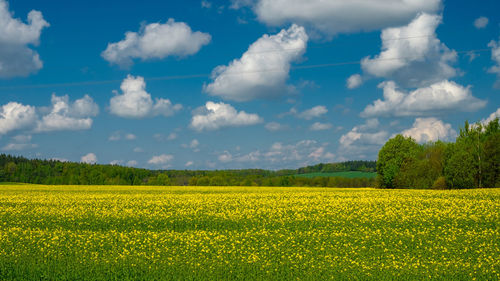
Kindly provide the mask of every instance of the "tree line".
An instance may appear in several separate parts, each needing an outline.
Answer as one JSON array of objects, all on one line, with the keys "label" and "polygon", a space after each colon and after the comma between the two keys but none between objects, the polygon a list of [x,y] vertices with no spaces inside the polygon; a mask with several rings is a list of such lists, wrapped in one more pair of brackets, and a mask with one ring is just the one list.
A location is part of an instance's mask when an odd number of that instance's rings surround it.
[{"label": "tree line", "polygon": [[376,161],[358,160],[353,161],[348,161],[337,163],[321,163],[316,165],[304,167],[300,168],[296,170],[295,174],[314,173],[325,173],[340,172],[349,171],[372,172],[376,172]]},{"label": "tree line", "polygon": [[[222,170],[209,171],[203,170],[152,170],[110,165],[103,165],[67,162],[52,160],[31,159],[4,154],[0,155],[0,182],[14,182],[44,184],[75,185],[161,185],[236,186],[300,186],[345,187],[417,188],[435,188],[433,189],[500,187],[500,129],[499,120],[495,119],[487,124],[478,123],[474,124],[465,123],[455,141],[448,143],[440,141],[421,144],[416,143],[414,139],[398,135],[386,142],[379,152],[377,161],[350,161],[339,163],[324,163],[297,169],[273,171],[260,169]],[[298,174],[312,173],[343,172],[341,171],[362,171],[366,172],[377,171],[377,179],[367,178],[318,177],[312,178],[294,176]]]},{"label": "tree line", "polygon": [[467,121],[454,142],[446,143],[441,141],[431,142],[423,144],[417,144],[413,138],[398,135],[386,142],[379,152],[377,163],[377,186],[384,188],[423,188],[446,189],[500,187],[500,128],[498,118],[486,124],[481,123],[469,124]]},{"label": "tree line", "polygon": [[303,168],[272,171],[260,169],[222,170],[209,171],[205,170],[152,170],[126,167],[115,165],[104,165],[68,162],[63,162],[56,160],[28,159],[23,157],[1,154],[0,159],[0,182],[13,182],[58,185],[173,185],[182,186],[187,185],[210,186],[314,186],[337,187],[367,187],[375,185],[375,180],[370,178],[359,178],[353,179],[337,177],[319,177],[315,178],[295,177],[296,174],[315,172],[350,171],[369,171],[375,169],[375,161],[351,161],[339,163],[320,164]]}]

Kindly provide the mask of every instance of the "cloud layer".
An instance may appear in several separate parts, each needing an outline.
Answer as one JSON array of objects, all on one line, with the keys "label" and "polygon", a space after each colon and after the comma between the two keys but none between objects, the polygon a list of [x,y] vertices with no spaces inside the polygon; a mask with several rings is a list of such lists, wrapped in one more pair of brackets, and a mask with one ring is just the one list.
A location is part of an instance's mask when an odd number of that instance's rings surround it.
[{"label": "cloud layer", "polygon": [[419,14],[412,22],[405,26],[394,28],[388,28],[383,30],[381,35],[382,43],[382,49],[381,53],[373,58],[368,57],[363,59],[361,63],[364,72],[373,76],[391,79],[405,86],[417,87],[426,86],[455,76],[458,72],[450,65],[457,60],[457,53],[448,49],[437,37],[435,31],[437,27],[441,22],[441,16],[425,14]]},{"label": "cloud layer", "polygon": [[190,126],[193,129],[198,131],[209,130],[215,130],[226,127],[236,127],[254,125],[263,122],[263,119],[256,114],[249,114],[244,111],[238,112],[235,108],[228,104],[222,103],[207,102],[206,105],[193,115]]},{"label": "cloud layer", "polygon": [[340,33],[349,33],[361,31],[370,31],[405,24],[421,12],[433,13],[439,11],[441,7],[441,0],[380,0],[376,1],[370,0],[359,0],[355,1],[335,0],[326,1],[322,0],[310,0],[306,1],[300,0],[233,0],[233,8],[237,8],[243,6],[251,6],[257,15],[259,21],[263,22],[269,25],[278,26],[289,23],[295,23],[308,26],[328,36],[330,36]]},{"label": "cloud layer", "polygon": [[435,118],[416,118],[412,128],[405,130],[401,134],[408,137],[411,137],[417,141],[417,142],[422,143],[440,140],[444,141],[453,139],[457,134],[455,130],[453,130],[451,125],[443,122]]},{"label": "cloud layer", "polygon": [[312,108],[296,114],[297,117],[302,119],[309,120],[320,117],[328,112],[328,109],[324,106],[316,106]]},{"label": "cloud layer", "polygon": [[42,111],[48,111],[48,114],[43,115],[40,120],[37,121],[35,132],[43,132],[65,130],[83,130],[91,128],[93,121],[92,117],[98,116],[99,108],[90,96],[86,95],[82,98],[75,101],[76,102],[71,103],[68,96],[57,96],[53,93],[51,100],[52,104],[51,107],[42,109]]},{"label": "cloud layer", "polygon": [[28,13],[27,20],[28,24],[23,23],[20,19],[13,18],[9,10],[9,6],[6,0],[0,0],[0,78],[7,78],[21,76],[26,76],[37,71],[43,67],[43,64],[39,57],[38,53],[30,48],[30,45],[35,46],[39,44],[41,32],[44,28],[50,25],[45,21],[41,12],[33,10]]},{"label": "cloud layer", "polygon": [[25,105],[15,102],[11,102],[0,107],[0,135],[6,134],[18,130],[25,130],[36,133],[53,131],[68,130],[81,130],[88,129],[92,126],[93,120],[91,117],[95,117],[99,113],[99,109],[97,105],[90,96],[86,95],[84,97],[71,103],[68,96],[57,96],[53,94],[51,99],[52,105],[48,107],[42,107],[38,108],[29,105]]},{"label": "cloud layer", "polygon": [[363,82],[363,80],[361,76],[362,75],[356,74],[352,75],[347,79],[346,85],[348,89],[354,89],[360,87]]},{"label": "cloud layer", "polygon": [[387,131],[381,130],[378,129],[379,125],[379,121],[376,119],[368,119],[364,124],[353,127],[347,134],[342,135],[339,141],[340,145],[339,149],[344,153],[355,153],[357,154],[364,153],[368,150],[373,149],[377,149],[387,141],[389,135]]},{"label": "cloud layer", "polygon": [[236,153],[232,155],[229,151],[225,151],[219,154],[218,159],[220,163],[231,163],[231,167],[239,163],[246,165],[250,163],[259,163],[259,168],[277,167],[276,164],[281,168],[287,167],[294,168],[311,164],[320,161],[327,162],[331,162],[335,160],[335,155],[332,153],[327,151],[326,143],[321,144],[314,140],[304,140],[294,143],[288,143],[276,142],[266,149],[253,151],[245,154]]},{"label": "cloud layer", "polygon": [[491,73],[495,73],[497,76],[497,80],[495,84],[495,88],[500,88],[500,38],[498,42],[497,42],[493,40],[487,46],[491,48],[491,58],[495,64],[494,66],[490,67],[488,71]]},{"label": "cloud layer", "polygon": [[334,126],[330,123],[325,123],[315,122],[310,126],[310,130],[315,131],[319,131],[332,129],[331,128]]},{"label": "cloud layer", "polygon": [[157,165],[165,165],[167,164],[174,159],[174,157],[173,155],[165,154],[160,154],[162,155],[153,156],[148,162],[148,164]]},{"label": "cloud layer", "polygon": [[17,135],[11,138],[11,142],[5,145],[2,149],[4,151],[20,151],[29,149],[33,149],[38,147],[38,145],[36,144],[31,143],[32,136],[30,135]]},{"label": "cloud layer", "polygon": [[477,29],[481,29],[486,27],[488,25],[489,21],[490,20],[486,17],[479,17],[474,21],[474,25]]},{"label": "cloud layer", "polygon": [[270,122],[265,125],[265,129],[272,132],[280,131],[286,129],[287,127],[277,122]]},{"label": "cloud layer", "polygon": [[499,107],[496,111],[491,114],[490,114],[488,118],[482,120],[481,122],[483,125],[487,125],[490,122],[497,118],[500,118],[500,109]]},{"label": "cloud layer", "polygon": [[289,76],[290,67],[292,62],[299,60],[306,49],[308,38],[304,28],[293,24],[288,30],[283,29],[278,34],[272,35],[264,35],[250,46],[241,58],[234,60],[226,66],[222,65],[215,68],[212,73],[212,77],[213,81],[209,84],[204,86],[204,91],[214,96],[218,96],[227,100],[240,101],[247,101],[257,99],[266,99],[275,98],[282,95],[287,92],[287,87],[286,82]]},{"label": "cloud layer", "polygon": [[136,77],[129,75],[123,81],[120,87],[122,93],[115,96],[110,99],[110,111],[111,113],[120,117],[134,119],[138,119],[147,117],[162,116],[168,117],[173,115],[178,111],[182,109],[182,105],[179,104],[173,105],[169,99],[158,98],[153,102],[150,94],[145,91],[146,85],[143,77],[138,76]]},{"label": "cloud layer", "polygon": [[1,107],[0,116],[0,135],[6,134],[13,131],[25,128],[32,126],[37,119],[36,111],[34,107],[27,105],[23,105],[19,103],[15,102],[11,102],[6,104]]},{"label": "cloud layer", "polygon": [[417,89],[408,93],[405,93],[397,89],[396,83],[391,81],[380,83],[379,88],[383,88],[384,95],[384,100],[378,99],[372,105],[368,105],[361,114],[362,117],[393,116],[424,116],[448,113],[452,111],[464,111],[469,112],[477,110],[485,106],[486,102],[473,96],[469,87],[463,87],[451,81],[444,81],[433,84],[427,87]]},{"label": "cloud layer", "polygon": [[114,43],[109,43],[105,51],[101,54],[104,59],[113,64],[116,64],[122,67],[130,67],[133,63],[133,59],[138,58],[142,60],[162,59],[168,56],[172,56],[183,57],[197,53],[202,47],[211,41],[211,35],[197,31],[193,32],[189,26],[183,22],[177,22],[173,19],[169,19],[165,24],[154,23],[143,26],[139,32],[126,32],[124,40]]},{"label": "cloud layer", "polygon": [[89,164],[93,164],[97,163],[98,160],[96,154],[92,153],[89,153],[81,157],[80,162]]}]

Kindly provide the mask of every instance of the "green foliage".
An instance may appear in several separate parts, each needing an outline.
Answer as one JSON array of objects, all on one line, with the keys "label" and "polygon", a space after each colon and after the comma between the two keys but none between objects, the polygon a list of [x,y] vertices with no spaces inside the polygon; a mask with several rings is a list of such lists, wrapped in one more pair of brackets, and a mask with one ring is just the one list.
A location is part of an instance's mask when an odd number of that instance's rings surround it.
[{"label": "green foliage", "polygon": [[325,164],[323,163],[312,166],[309,166],[297,169],[296,172],[292,170],[290,171],[297,174],[318,173],[330,173],[351,171],[368,172],[376,172],[376,161],[368,161],[358,160],[356,161],[349,161],[338,163],[329,163]]},{"label": "green foliage", "polygon": [[438,189],[436,190],[446,189],[447,187],[447,186],[446,182],[445,177],[441,176],[436,179],[437,180],[433,183],[432,188],[433,189]]},{"label": "green foliage", "polygon": [[461,130],[455,144],[448,149],[446,153],[444,175],[450,188],[471,188],[494,187],[498,185],[498,179],[500,176],[500,136],[500,127],[498,118],[485,125],[478,123],[470,126],[467,121]]},{"label": "green foliage", "polygon": [[381,180],[381,187],[386,188],[395,188],[396,187],[394,180],[398,174],[402,165],[406,162],[411,161],[415,158],[420,149],[419,145],[411,138],[398,135],[390,140],[381,148],[378,155],[377,168],[377,172]]},{"label": "green foliage", "polygon": [[[393,188],[432,188],[442,176],[448,188],[475,188],[500,186],[500,124],[498,118],[485,125],[479,123],[472,125],[466,122],[455,143],[436,142],[419,145],[412,139],[398,135],[387,142],[379,152],[378,161],[350,161],[339,163],[320,164],[301,168],[276,171],[257,169],[209,171],[175,170],[158,171],[110,165],[94,165],[48,160],[29,159],[7,155],[0,155],[0,182],[17,182],[58,185],[175,185],[218,186],[291,186],[332,187],[370,187]],[[375,169],[378,175],[374,179]]]},{"label": "green foliage", "polygon": [[167,174],[161,173],[156,176],[152,176],[148,178],[147,183],[149,185],[163,186],[172,184],[171,183],[170,179]]},{"label": "green foliage", "polygon": [[[374,185],[374,180],[366,179],[349,179],[347,174],[338,174],[345,178],[339,178],[334,180],[314,178],[303,178],[294,176],[303,168],[296,170],[290,170],[270,171],[258,169],[211,171],[172,170],[156,171],[111,165],[91,165],[87,164],[33,159],[32,160],[21,157],[17,157],[6,155],[0,155],[0,182],[18,182],[42,184],[79,185],[150,185],[161,186],[170,185],[183,186],[187,185],[200,186],[316,186],[345,187],[368,187]],[[369,161],[351,161],[346,163],[323,164],[317,165],[317,167],[335,167],[345,169],[363,169],[373,164]],[[308,168],[304,170],[313,170],[317,168]]]},{"label": "green foliage", "polygon": [[394,179],[395,186],[399,188],[428,188],[433,185],[437,178],[441,176],[443,172],[443,166],[444,152],[447,146],[445,143],[438,141],[439,142],[424,144],[421,148],[412,158],[407,158],[402,164],[399,172]]},{"label": "green foliage", "polygon": [[411,139],[399,135],[388,141],[380,151],[377,165],[378,177],[376,186],[386,188],[444,188],[444,184],[448,188],[471,188],[494,187],[499,186],[500,176],[500,127],[499,120],[495,119],[485,125],[480,123],[471,125],[466,121],[455,143],[444,143],[440,141],[418,145]]},{"label": "green foliage", "polygon": [[486,141],[484,145],[484,152],[485,158],[483,164],[483,185],[487,187],[500,187],[500,131],[495,133],[490,135],[490,137]]},{"label": "green foliage", "polygon": [[374,172],[370,172],[350,171],[346,171],[344,172],[319,172],[302,174],[298,174],[295,176],[300,177],[312,178],[317,177],[334,177],[355,178],[375,178],[377,174]]},{"label": "green foliage", "polygon": [[462,143],[457,143],[450,146],[446,153],[447,154],[444,171],[444,175],[447,183],[450,188],[473,188],[475,185],[475,176],[477,173],[477,168],[475,164],[475,159],[468,148]]}]

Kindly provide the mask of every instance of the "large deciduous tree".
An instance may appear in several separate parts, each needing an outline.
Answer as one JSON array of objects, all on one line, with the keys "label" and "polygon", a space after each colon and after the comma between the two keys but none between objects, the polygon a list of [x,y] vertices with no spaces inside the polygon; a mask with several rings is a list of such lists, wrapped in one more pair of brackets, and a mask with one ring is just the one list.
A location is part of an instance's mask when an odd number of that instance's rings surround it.
[{"label": "large deciduous tree", "polygon": [[409,161],[416,158],[416,154],[420,151],[419,145],[410,137],[405,137],[401,135],[397,135],[386,143],[379,152],[377,163],[377,171],[379,178],[380,187],[387,188],[395,188],[396,187],[394,180],[400,171],[401,167],[405,161]]}]

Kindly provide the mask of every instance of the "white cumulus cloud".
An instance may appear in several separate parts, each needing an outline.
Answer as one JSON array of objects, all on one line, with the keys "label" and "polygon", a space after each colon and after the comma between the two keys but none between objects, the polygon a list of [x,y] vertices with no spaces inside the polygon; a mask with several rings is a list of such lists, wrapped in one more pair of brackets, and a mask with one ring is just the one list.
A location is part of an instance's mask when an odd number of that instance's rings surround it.
[{"label": "white cumulus cloud", "polygon": [[296,168],[301,166],[305,166],[318,163],[319,162],[328,162],[333,161],[338,158],[334,154],[328,151],[328,143],[319,143],[314,140],[303,140],[301,141],[288,143],[276,142],[271,145],[268,149],[257,150],[246,153],[231,153],[227,151],[219,154],[223,159],[231,163],[231,168],[239,168],[248,167],[248,165],[261,168],[270,169]]},{"label": "white cumulus cloud", "polygon": [[482,120],[481,122],[483,125],[487,125],[490,122],[497,118],[500,118],[500,109],[499,107],[496,111],[491,114],[490,114],[488,118]]},{"label": "white cumulus cloud", "polygon": [[315,131],[319,131],[332,129],[331,128],[334,126],[330,123],[325,123],[315,122],[310,126],[310,130]]},{"label": "white cumulus cloud", "polygon": [[330,36],[340,33],[346,33],[375,30],[403,24],[408,22],[420,12],[435,13],[441,9],[441,0],[358,0],[354,1],[338,0],[259,0],[233,0],[232,8],[238,8],[244,6],[251,6],[260,21],[273,26],[278,26],[289,23],[295,23],[305,25],[313,29]]},{"label": "white cumulus cloud", "polygon": [[126,140],[135,140],[137,138],[136,135],[129,133],[130,134],[126,134],[125,137]]},{"label": "white cumulus cloud", "polygon": [[86,95],[82,98],[71,103],[68,96],[57,96],[53,94],[51,99],[52,105],[48,108],[42,109],[42,111],[48,111],[48,114],[43,115],[41,119],[37,121],[37,125],[35,129],[36,132],[43,132],[65,130],[83,130],[91,128],[93,121],[91,117],[95,117],[99,112],[99,107],[90,96]]},{"label": "white cumulus cloud", "polygon": [[330,152],[326,152],[325,147],[319,147],[308,155],[309,158],[313,158],[316,161],[318,161],[322,159],[328,161],[333,161],[336,157],[336,155]]},{"label": "white cumulus cloud", "polygon": [[25,105],[15,102],[11,102],[0,107],[0,135],[5,134],[17,130],[24,130],[38,133],[43,132],[66,130],[80,130],[89,129],[92,125],[93,121],[91,117],[95,117],[98,113],[99,109],[97,105],[90,96],[86,95],[84,97],[71,103],[68,96],[57,96],[53,94],[51,99],[52,105],[47,107],[41,107],[37,108],[33,106]]},{"label": "white cumulus cloud", "polygon": [[195,149],[193,148],[197,148],[199,145],[200,144],[198,140],[197,139],[193,139],[190,143],[189,147]]},{"label": "white cumulus cloud", "polygon": [[130,167],[133,167],[138,165],[138,162],[135,160],[131,160],[127,161],[126,165]]},{"label": "white cumulus cloud", "polygon": [[364,124],[356,126],[347,133],[341,136],[339,142],[340,144],[339,151],[343,154],[349,153],[360,154],[367,152],[372,152],[376,150],[388,140],[389,134],[387,131],[379,129],[379,123],[378,119],[368,119]]},{"label": "white cumulus cloud", "polygon": [[119,131],[116,131],[112,133],[111,134],[108,138],[109,141],[118,141],[123,139],[126,140],[134,140],[138,137],[137,136],[131,133],[127,133],[123,134],[123,133]]},{"label": "white cumulus cloud", "polygon": [[13,14],[9,10],[9,6],[7,0],[0,0],[0,78],[6,78],[20,76],[25,76],[37,71],[43,67],[43,63],[40,59],[39,54],[30,47],[33,46],[38,46],[42,29],[50,25],[45,21],[41,12],[33,10],[28,13],[27,19],[28,25],[19,19],[13,18]]},{"label": "white cumulus cloud", "polygon": [[159,142],[170,141],[174,140],[178,138],[178,134],[174,132],[171,133],[167,135],[162,134],[158,133],[153,135],[153,138],[157,141]]},{"label": "white cumulus cloud", "polygon": [[489,68],[488,71],[491,73],[495,73],[497,76],[497,80],[495,84],[495,87],[500,88],[500,38],[498,42],[497,42],[493,40],[487,46],[491,48],[491,58],[495,64],[495,65]]},{"label": "white cumulus cloud", "polygon": [[212,77],[213,81],[209,84],[204,86],[204,91],[214,96],[218,96],[224,99],[236,101],[246,101],[265,98],[263,99],[275,98],[282,95],[288,91],[287,82],[292,61],[293,62],[299,60],[306,49],[308,38],[304,28],[293,24],[288,30],[283,29],[278,34],[272,35],[264,35],[250,46],[241,58],[234,60],[226,66],[222,65],[215,68],[212,73]]},{"label": "white cumulus cloud", "polygon": [[328,109],[324,106],[316,106],[312,108],[304,111],[300,113],[297,113],[297,117],[302,119],[309,120],[320,117],[328,112]]},{"label": "white cumulus cloud", "polygon": [[5,145],[2,149],[2,150],[7,151],[19,151],[36,148],[39,145],[31,143],[30,144],[32,137],[31,135],[18,135],[13,137],[12,138],[12,142]]},{"label": "white cumulus cloud", "polygon": [[29,149],[37,148],[39,146],[36,144],[31,143],[31,135],[18,135],[12,137],[12,142],[5,145],[2,149],[2,150],[7,151],[11,151],[15,150],[19,151]]},{"label": "white cumulus cloud", "polygon": [[24,143],[29,142],[31,141],[32,137],[31,135],[17,135],[11,138],[16,142]]},{"label": "white cumulus cloud", "polygon": [[231,162],[233,159],[232,154],[227,151],[224,151],[223,153],[218,156],[218,160],[221,162]]},{"label": "white cumulus cloud", "polygon": [[174,159],[174,157],[173,155],[165,154],[160,154],[162,155],[153,156],[148,162],[149,164],[158,165],[164,165],[168,163]]},{"label": "white cumulus cloud", "polygon": [[2,150],[7,151],[19,151],[36,148],[39,146],[37,144],[25,143],[9,143],[3,147]]},{"label": "white cumulus cloud", "polygon": [[80,162],[89,164],[93,164],[97,163],[98,160],[96,154],[92,153],[89,153],[83,156],[82,155]]},{"label": "white cumulus cloud", "polygon": [[199,147],[200,143],[197,139],[193,139],[189,144],[182,144],[181,146],[184,148],[189,148],[193,150],[193,152],[198,152],[201,150],[197,147]]},{"label": "white cumulus cloud", "polygon": [[363,80],[361,76],[362,75],[356,74],[352,75],[347,79],[346,85],[348,89],[354,89],[360,87],[363,82]]},{"label": "white cumulus cloud", "polygon": [[243,111],[238,112],[235,108],[228,104],[222,103],[215,103],[208,101],[206,105],[193,115],[190,125],[192,129],[199,131],[208,130],[216,130],[225,127],[236,127],[254,125],[263,122],[263,119],[256,114],[250,114]]},{"label": "white cumulus cloud", "polygon": [[457,135],[456,131],[452,129],[451,125],[443,122],[443,121],[430,117],[432,118],[416,118],[412,128],[405,130],[401,134],[408,137],[411,137],[417,141],[417,142],[422,143],[440,140],[449,140]]},{"label": "white cumulus cloud", "polygon": [[204,8],[210,9],[212,7],[212,3],[208,1],[204,0],[202,0],[201,3],[201,7]]},{"label": "white cumulus cloud", "polygon": [[392,81],[380,83],[379,88],[383,88],[384,100],[378,99],[372,105],[368,105],[361,114],[362,117],[393,116],[422,116],[440,114],[452,111],[466,111],[470,112],[480,109],[486,105],[486,101],[481,100],[473,96],[469,87],[464,87],[453,82],[449,81],[444,81],[406,93],[398,90],[396,84]]},{"label": "white cumulus cloud", "polygon": [[120,117],[134,119],[157,116],[161,115],[166,117],[171,116],[183,108],[181,104],[173,104],[169,99],[157,98],[154,102],[149,93],[145,91],[146,85],[143,77],[138,76],[136,77],[129,75],[123,81],[120,87],[122,94],[118,94],[110,99],[110,111],[111,113]]},{"label": "white cumulus cloud", "polygon": [[0,112],[0,135],[6,134],[12,131],[23,129],[32,126],[36,121],[37,117],[36,110],[34,107],[27,105],[23,105],[19,103],[15,102],[10,102],[2,106]]},{"label": "white cumulus cloud", "polygon": [[280,142],[274,143],[268,151],[262,154],[262,155],[266,162],[275,163],[291,163],[295,162],[299,165],[311,164],[310,160],[317,161],[321,159],[329,161],[335,156],[331,153],[326,151],[325,145],[319,145],[316,141],[312,140],[304,140],[298,142],[294,144],[284,144]]},{"label": "white cumulus cloud", "polygon": [[287,126],[285,126],[277,122],[270,122],[265,125],[265,129],[272,132],[283,130],[287,128]]},{"label": "white cumulus cloud", "polygon": [[457,60],[457,53],[448,49],[437,37],[435,32],[437,27],[442,21],[441,16],[425,14],[420,14],[411,22],[406,26],[384,29],[381,34],[382,44],[382,49],[381,53],[373,58],[367,57],[361,61],[362,68],[364,72],[377,77],[392,79],[405,86],[418,87],[424,86],[456,76],[458,72],[450,65]]},{"label": "white cumulus cloud", "polygon": [[478,18],[474,21],[474,25],[477,29],[481,29],[484,28],[488,25],[489,21],[490,20],[486,17],[483,16]]},{"label": "white cumulus cloud", "polygon": [[210,34],[197,31],[193,32],[189,26],[183,22],[177,22],[173,19],[169,19],[166,23],[154,23],[142,26],[139,32],[126,32],[124,40],[114,43],[109,43],[105,51],[101,54],[103,58],[113,64],[116,64],[122,67],[130,67],[133,63],[133,59],[138,58],[142,60],[162,59],[168,56],[172,56],[183,57],[197,53],[202,47],[210,42],[211,38]]}]

